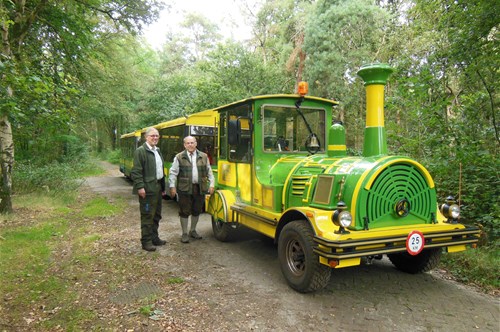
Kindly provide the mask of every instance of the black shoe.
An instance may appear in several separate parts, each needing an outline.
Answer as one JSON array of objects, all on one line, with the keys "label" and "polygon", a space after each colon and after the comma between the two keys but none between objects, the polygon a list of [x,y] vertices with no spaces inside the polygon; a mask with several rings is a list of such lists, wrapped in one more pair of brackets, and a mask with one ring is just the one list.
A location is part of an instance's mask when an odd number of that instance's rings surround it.
[{"label": "black shoe", "polygon": [[153,245],[157,246],[161,246],[166,244],[167,242],[166,240],[158,239],[153,241]]},{"label": "black shoe", "polygon": [[149,243],[148,244],[144,244],[142,245],[142,249],[143,249],[150,252],[156,251],[156,247]]},{"label": "black shoe", "polygon": [[190,233],[190,236],[195,239],[202,239],[202,236],[197,233],[196,230],[192,230]]}]

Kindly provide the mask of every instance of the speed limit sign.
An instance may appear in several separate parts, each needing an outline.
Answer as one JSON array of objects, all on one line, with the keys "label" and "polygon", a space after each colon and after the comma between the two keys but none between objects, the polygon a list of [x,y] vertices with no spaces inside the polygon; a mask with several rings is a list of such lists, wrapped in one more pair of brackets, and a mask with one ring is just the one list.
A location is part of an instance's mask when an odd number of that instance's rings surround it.
[{"label": "speed limit sign", "polygon": [[411,255],[418,255],[422,250],[424,246],[424,238],[423,234],[419,231],[413,231],[408,234],[406,242],[406,246],[407,252]]}]

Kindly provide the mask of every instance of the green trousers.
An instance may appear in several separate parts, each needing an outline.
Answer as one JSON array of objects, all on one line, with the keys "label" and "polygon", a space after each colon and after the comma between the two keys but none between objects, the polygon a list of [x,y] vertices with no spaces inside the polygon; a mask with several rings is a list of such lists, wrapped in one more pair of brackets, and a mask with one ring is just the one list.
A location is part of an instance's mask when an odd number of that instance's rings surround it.
[{"label": "green trousers", "polygon": [[159,229],[159,222],[162,218],[161,214],[162,210],[162,202],[161,187],[158,183],[157,189],[155,192],[147,193],[145,198],[141,198],[139,195],[140,212],[141,218],[141,244],[152,244],[153,241],[159,241],[158,227]]}]

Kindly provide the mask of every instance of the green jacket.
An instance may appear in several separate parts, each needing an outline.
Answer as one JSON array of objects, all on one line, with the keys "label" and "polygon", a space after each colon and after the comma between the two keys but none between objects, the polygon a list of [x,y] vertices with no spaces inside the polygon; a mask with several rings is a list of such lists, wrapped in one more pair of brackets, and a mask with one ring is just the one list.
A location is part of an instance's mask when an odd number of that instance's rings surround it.
[{"label": "green jacket", "polygon": [[[156,175],[156,162],[154,152],[148,148],[147,144],[145,143],[135,150],[134,155],[133,167],[131,171],[131,177],[133,181],[133,194],[137,194],[139,188],[144,188],[147,194],[152,194],[158,192],[158,188],[157,185],[160,184],[163,192],[165,189],[165,181],[164,170],[162,169],[163,176],[159,184]],[[159,153],[161,159],[163,165],[163,156]]]}]

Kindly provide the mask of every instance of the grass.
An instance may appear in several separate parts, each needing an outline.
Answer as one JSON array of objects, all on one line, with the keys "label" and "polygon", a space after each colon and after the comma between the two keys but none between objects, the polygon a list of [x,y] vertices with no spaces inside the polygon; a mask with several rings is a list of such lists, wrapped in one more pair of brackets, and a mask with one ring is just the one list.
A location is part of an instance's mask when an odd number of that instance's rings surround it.
[{"label": "grass", "polygon": [[27,194],[17,195],[13,197],[13,203],[18,209],[23,208],[40,212],[46,212],[59,213],[63,215],[71,212],[70,204],[74,203],[78,194],[77,192],[68,192],[63,195],[54,196],[50,194],[40,193],[31,193]]},{"label": "grass", "polygon": [[498,247],[493,245],[479,247],[476,249],[469,249],[465,251],[451,254],[442,255],[441,266],[447,270],[459,281],[464,283],[476,285],[486,291],[496,291],[500,289],[500,251]]},{"label": "grass", "polygon": [[125,205],[123,201],[111,202],[101,197],[92,198],[75,208],[76,193],[68,200],[41,193],[16,196],[13,201],[16,213],[0,217],[0,293],[8,314],[0,320],[3,327],[27,325],[38,330],[61,330],[85,330],[85,324],[96,322],[96,315],[92,307],[79,303],[80,291],[75,287],[75,282],[79,282],[85,287],[95,279],[96,264],[110,264],[110,260],[92,252],[93,244],[102,239],[102,235],[92,230],[92,221],[122,213]]},{"label": "grass", "polygon": [[167,280],[168,285],[169,284],[179,284],[184,283],[184,279],[181,277],[172,277]]},{"label": "grass", "polygon": [[88,218],[101,217],[109,217],[115,215],[121,211],[122,211],[125,206],[125,201],[120,201],[113,203],[109,202],[106,198],[102,197],[97,197],[86,203],[84,207],[82,212],[83,216]]},{"label": "grass", "polygon": [[2,240],[0,252],[0,265],[6,267],[16,267],[3,269],[2,273],[0,277],[1,284],[0,288],[3,294],[11,294],[12,298],[12,304],[18,306],[24,306],[28,305],[33,301],[39,300],[41,296],[45,296],[48,294],[56,294],[60,295],[65,294],[68,286],[67,282],[54,277],[46,277],[51,264],[51,255],[54,245],[58,238],[64,234],[68,230],[67,220],[57,218],[50,221],[46,221],[32,226],[21,226],[1,232]]}]

